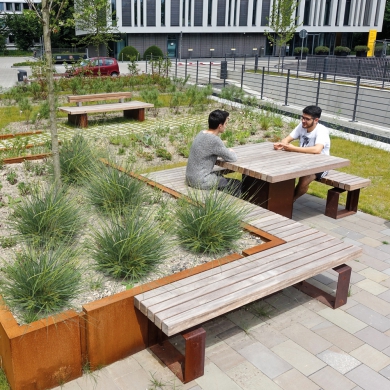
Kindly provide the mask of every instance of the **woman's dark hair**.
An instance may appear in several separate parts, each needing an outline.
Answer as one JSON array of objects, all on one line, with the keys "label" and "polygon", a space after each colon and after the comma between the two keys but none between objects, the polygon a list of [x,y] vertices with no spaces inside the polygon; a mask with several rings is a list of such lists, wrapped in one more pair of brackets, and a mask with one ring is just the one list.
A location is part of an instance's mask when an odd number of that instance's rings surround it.
[{"label": "woman's dark hair", "polygon": [[303,113],[309,115],[313,118],[315,119],[318,118],[318,120],[321,116],[322,110],[320,107],[312,105],[313,106],[308,106],[303,109]]},{"label": "woman's dark hair", "polygon": [[218,109],[211,112],[208,119],[209,129],[216,130],[220,124],[224,124],[226,121],[229,115],[230,114],[226,111],[220,110]]}]

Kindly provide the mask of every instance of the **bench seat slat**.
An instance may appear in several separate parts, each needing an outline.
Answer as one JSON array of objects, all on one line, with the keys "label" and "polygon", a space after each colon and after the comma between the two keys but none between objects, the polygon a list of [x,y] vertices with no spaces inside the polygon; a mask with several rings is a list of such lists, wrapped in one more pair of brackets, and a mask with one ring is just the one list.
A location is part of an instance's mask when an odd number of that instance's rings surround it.
[{"label": "bench seat slat", "polygon": [[143,108],[150,108],[155,105],[147,103],[136,101],[131,101],[129,102],[120,103],[102,104],[88,106],[72,107],[59,107],[59,111],[60,110],[69,114],[74,115],[79,114],[98,113],[112,111],[120,111],[136,109]]},{"label": "bench seat slat", "polygon": [[129,92],[114,92],[112,93],[88,94],[89,95],[69,95],[67,98],[69,103],[81,102],[92,101],[98,101],[111,100],[125,98],[131,98],[133,93]]},{"label": "bench seat slat", "polygon": [[162,325],[163,332],[169,336],[195,325],[203,322],[260,298],[316,275],[326,270],[330,267],[334,267],[352,259],[361,252],[361,248],[351,247],[343,247],[342,254],[335,253],[319,260],[309,262],[296,268],[286,271],[284,278],[273,277],[264,280],[260,275],[258,283],[252,281],[236,293],[225,294],[219,298],[214,300],[207,305],[193,306],[188,310],[166,319],[162,322],[156,321]]}]

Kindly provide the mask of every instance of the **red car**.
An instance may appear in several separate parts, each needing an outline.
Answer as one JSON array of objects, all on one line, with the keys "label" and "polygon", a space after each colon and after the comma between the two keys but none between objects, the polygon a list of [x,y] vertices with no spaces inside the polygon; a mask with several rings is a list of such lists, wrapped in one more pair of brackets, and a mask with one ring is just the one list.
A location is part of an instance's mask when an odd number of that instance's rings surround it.
[{"label": "red car", "polygon": [[78,75],[81,73],[88,76],[88,75],[99,76],[97,75],[117,77],[120,74],[118,62],[115,58],[107,57],[94,57],[96,58],[91,58],[84,60],[80,63],[81,67],[77,68],[73,73],[73,75]]}]

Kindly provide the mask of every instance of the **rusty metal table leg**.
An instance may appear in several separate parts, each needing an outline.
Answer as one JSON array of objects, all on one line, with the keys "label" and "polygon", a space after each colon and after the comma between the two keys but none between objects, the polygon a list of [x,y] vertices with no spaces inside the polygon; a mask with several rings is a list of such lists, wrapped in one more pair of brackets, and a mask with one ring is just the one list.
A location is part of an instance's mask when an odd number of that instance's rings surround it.
[{"label": "rusty metal table leg", "polygon": [[242,193],[244,194],[244,198],[250,202],[288,218],[292,218],[293,204],[293,200],[295,185],[295,179],[292,179],[276,183],[269,183],[265,181],[246,176],[243,182],[242,189]]},{"label": "rusty metal table leg", "polygon": [[352,191],[348,191],[345,209],[339,210],[339,202],[340,194],[347,190],[337,188],[333,188],[328,190],[328,192],[326,204],[325,215],[332,218],[337,219],[351,215],[356,213],[358,208],[358,204],[360,192],[360,188]]},{"label": "rusty metal table leg", "polygon": [[69,123],[82,128],[87,128],[88,126],[88,118],[86,113],[82,113],[84,114],[68,114],[68,121]]},{"label": "rusty metal table leg", "polygon": [[123,111],[124,115],[125,118],[134,119],[140,121],[144,121],[145,119],[145,109],[143,108],[137,108],[139,109],[125,110]]},{"label": "rusty metal table leg", "polygon": [[316,287],[305,281],[300,282],[294,285],[294,287],[334,309],[335,309],[347,303],[347,299],[348,295],[351,273],[352,269],[345,264],[343,264],[332,269],[339,273],[338,279],[336,293],[335,297],[329,294]]}]

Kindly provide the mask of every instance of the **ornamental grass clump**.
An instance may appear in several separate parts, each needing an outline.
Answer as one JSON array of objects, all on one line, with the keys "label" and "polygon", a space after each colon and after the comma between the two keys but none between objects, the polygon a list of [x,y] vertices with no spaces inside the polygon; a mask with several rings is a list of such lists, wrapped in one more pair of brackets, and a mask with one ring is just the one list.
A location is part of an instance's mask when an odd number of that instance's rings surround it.
[{"label": "ornamental grass clump", "polygon": [[59,155],[60,159],[60,164],[62,179],[65,183],[74,184],[80,184],[85,178],[89,176],[90,172],[95,162],[91,147],[86,139],[80,134],[75,134],[71,140],[64,141],[61,147]]},{"label": "ornamental grass clump", "polygon": [[59,188],[55,185],[40,187],[36,184],[31,187],[31,195],[23,198],[21,202],[14,205],[14,209],[9,220],[10,224],[17,232],[20,236],[22,240],[27,241],[34,245],[41,246],[45,246],[51,241],[57,246],[58,242],[71,243],[75,236],[79,233],[83,226],[84,218],[82,212],[82,206],[76,197],[69,195],[65,187]]},{"label": "ornamental grass clump", "polygon": [[[96,207],[101,211],[105,213],[116,213],[123,214],[126,210],[136,208],[142,203],[145,197],[145,184],[138,180],[119,170],[102,163],[95,166],[89,178],[85,181],[86,196],[90,203]],[[125,171],[131,171],[131,168],[126,168]]]},{"label": "ornamental grass clump", "polygon": [[190,202],[180,201],[177,204],[175,215],[177,222],[176,227],[176,231],[180,244],[186,249],[192,252],[215,254],[234,249],[237,241],[242,237],[243,233],[241,226],[241,222],[247,213],[242,202],[237,199],[226,192],[214,189],[210,191],[199,191],[193,190],[189,192]]},{"label": "ornamental grass clump", "polygon": [[81,267],[78,258],[78,252],[67,247],[49,245],[48,247],[37,249],[28,245],[20,252],[16,252],[15,257],[11,262],[3,262],[0,277],[0,290],[6,304],[17,311],[22,316],[23,320],[29,323],[41,317],[56,313],[62,309],[81,292]]},{"label": "ornamental grass clump", "polygon": [[132,282],[136,282],[147,276],[151,271],[156,271],[156,267],[168,257],[170,249],[167,243],[167,238],[165,233],[160,224],[155,222],[151,213],[142,210],[138,208],[122,216],[112,215],[104,222],[99,230],[95,230],[92,235],[92,247],[91,245],[92,258],[95,260],[97,269],[106,274],[113,276],[114,278],[128,280]]}]

